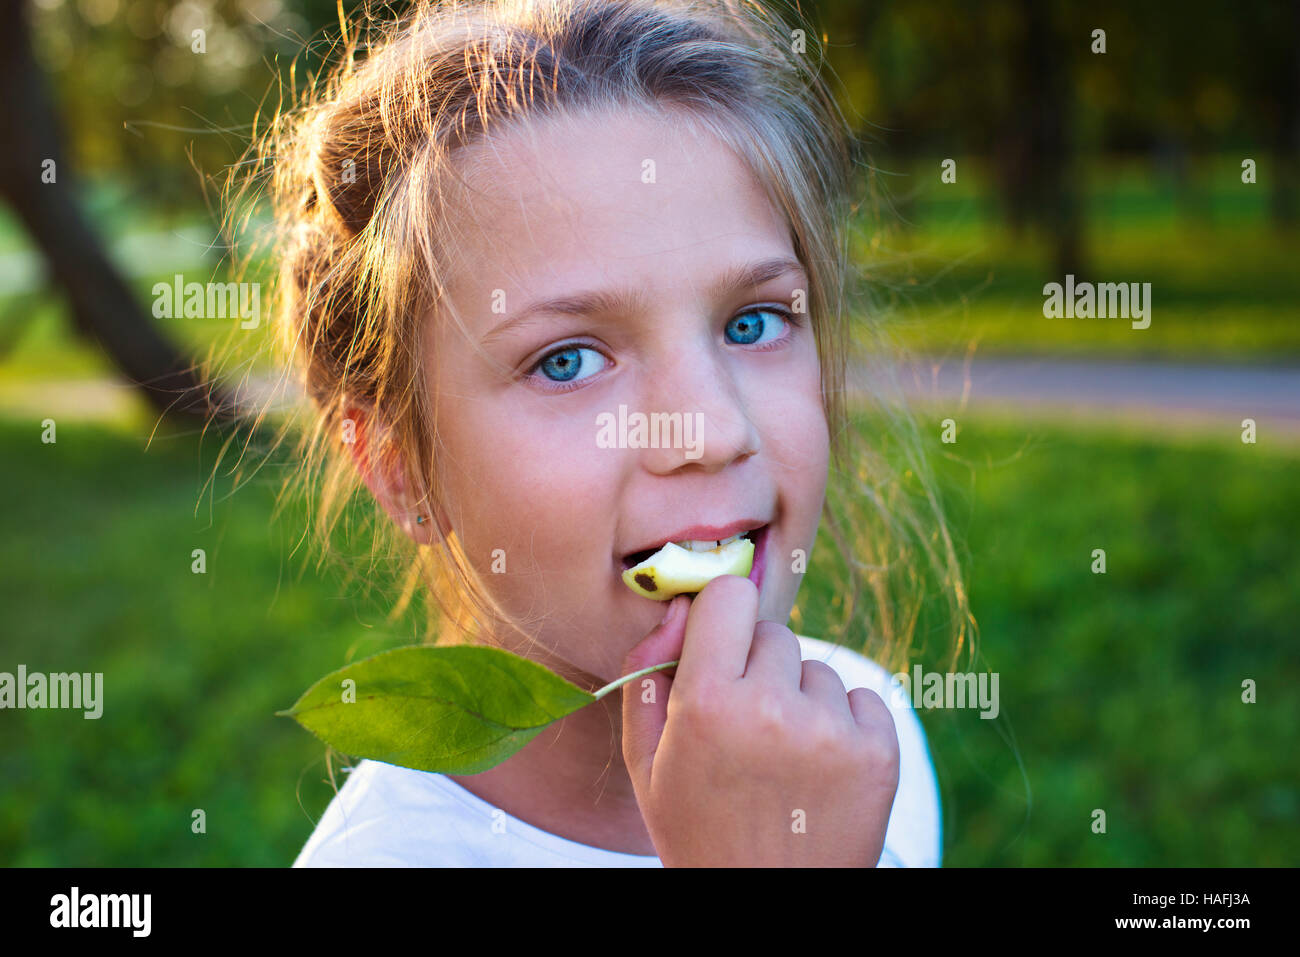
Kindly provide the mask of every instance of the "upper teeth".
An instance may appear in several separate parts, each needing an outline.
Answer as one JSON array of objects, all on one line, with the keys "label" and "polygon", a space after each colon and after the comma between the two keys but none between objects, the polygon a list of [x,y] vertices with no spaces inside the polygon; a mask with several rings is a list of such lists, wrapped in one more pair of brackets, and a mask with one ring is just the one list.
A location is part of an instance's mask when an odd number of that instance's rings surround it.
[{"label": "upper teeth", "polygon": [[713,541],[705,540],[690,540],[680,541],[673,543],[681,547],[693,551],[710,551],[735,541],[742,537],[739,532],[725,539]]}]

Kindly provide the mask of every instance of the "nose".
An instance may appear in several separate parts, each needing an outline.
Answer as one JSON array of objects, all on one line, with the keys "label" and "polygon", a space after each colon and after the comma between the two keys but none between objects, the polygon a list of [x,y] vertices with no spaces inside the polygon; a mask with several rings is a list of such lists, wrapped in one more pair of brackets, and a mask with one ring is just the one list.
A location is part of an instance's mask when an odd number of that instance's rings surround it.
[{"label": "nose", "polygon": [[642,393],[647,397],[646,412],[654,423],[653,413],[658,412],[669,427],[661,428],[660,435],[668,434],[672,441],[661,441],[659,448],[643,448],[648,469],[660,475],[688,466],[707,472],[716,472],[734,462],[756,454],[762,448],[759,431],[748,415],[744,395],[715,344],[706,344],[687,350],[682,349],[679,341],[676,349],[649,372],[650,379]]}]

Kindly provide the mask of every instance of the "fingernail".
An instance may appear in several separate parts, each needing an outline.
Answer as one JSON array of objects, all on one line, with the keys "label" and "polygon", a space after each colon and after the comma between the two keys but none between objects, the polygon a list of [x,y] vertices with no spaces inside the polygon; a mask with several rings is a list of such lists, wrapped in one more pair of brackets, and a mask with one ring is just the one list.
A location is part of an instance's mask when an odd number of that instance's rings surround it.
[{"label": "fingernail", "polygon": [[676,596],[667,603],[667,608],[664,615],[661,620],[660,625],[666,624],[673,616],[676,607],[678,603],[676,597]]}]

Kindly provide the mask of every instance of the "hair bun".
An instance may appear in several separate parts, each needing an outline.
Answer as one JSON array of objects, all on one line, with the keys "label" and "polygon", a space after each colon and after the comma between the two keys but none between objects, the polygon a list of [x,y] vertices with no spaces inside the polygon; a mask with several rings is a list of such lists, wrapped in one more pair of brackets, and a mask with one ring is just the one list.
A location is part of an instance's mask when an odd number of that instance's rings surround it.
[{"label": "hair bun", "polygon": [[353,139],[349,130],[339,128],[339,119],[354,115],[350,109],[334,105],[329,113],[322,114],[311,126],[308,146],[310,178],[314,190],[307,207],[318,206],[321,215],[351,238],[366,229],[376,207],[375,184],[382,181],[377,170],[373,172],[366,157],[373,158],[377,153],[369,143],[354,152],[349,146]]}]

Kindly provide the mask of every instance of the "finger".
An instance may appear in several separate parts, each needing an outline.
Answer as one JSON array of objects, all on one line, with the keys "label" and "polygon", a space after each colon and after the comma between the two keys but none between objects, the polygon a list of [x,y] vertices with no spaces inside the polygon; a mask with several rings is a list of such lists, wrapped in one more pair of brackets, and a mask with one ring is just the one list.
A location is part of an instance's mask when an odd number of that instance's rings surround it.
[{"label": "finger", "polygon": [[848,702],[855,721],[860,727],[873,728],[888,721],[889,727],[893,729],[893,717],[888,707],[878,694],[866,688],[855,688],[848,693]]},{"label": "finger", "polygon": [[758,590],[750,579],[727,575],[713,579],[701,591],[692,603],[680,660],[674,682],[678,689],[692,692],[720,681],[729,682],[739,679],[744,673],[757,622]]},{"label": "finger", "polygon": [[[636,788],[648,783],[654,757],[667,717],[667,703],[673,680],[661,672],[653,672],[622,685],[623,743],[624,759]],[[665,619],[625,655],[622,674],[626,675],[654,665],[677,659],[681,655],[690,603],[690,598],[678,595],[669,603]]]},{"label": "finger", "polygon": [[837,671],[827,663],[816,659],[802,660],[800,690],[806,695],[830,708],[837,714],[848,720],[854,720],[849,698],[844,684]]},{"label": "finger", "polygon": [[793,690],[799,686],[801,671],[800,665],[801,649],[798,640],[789,629],[773,621],[759,620],[756,625],[744,675],[745,680],[755,680]]}]

